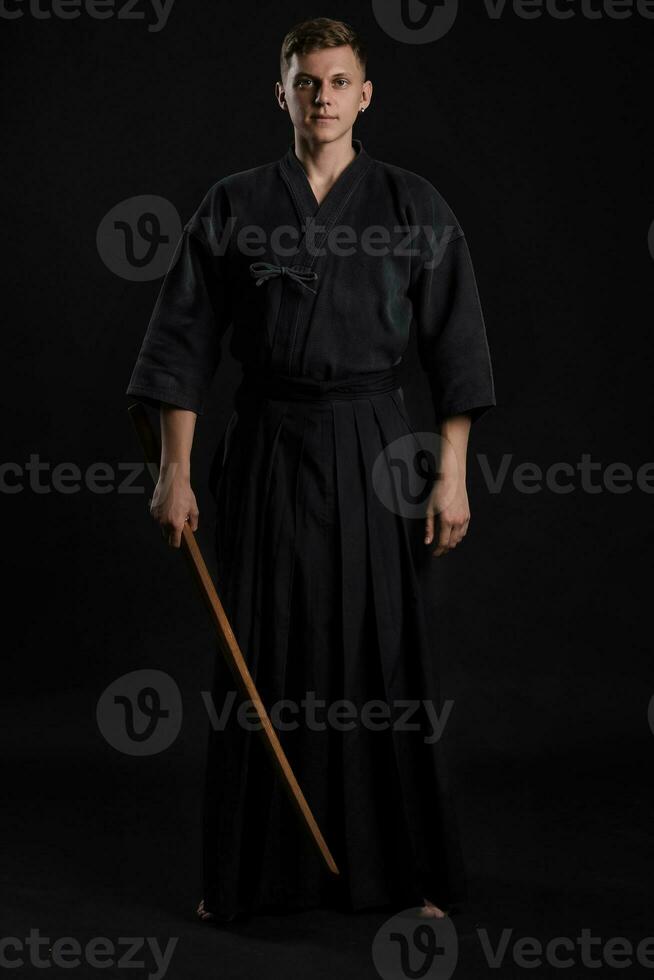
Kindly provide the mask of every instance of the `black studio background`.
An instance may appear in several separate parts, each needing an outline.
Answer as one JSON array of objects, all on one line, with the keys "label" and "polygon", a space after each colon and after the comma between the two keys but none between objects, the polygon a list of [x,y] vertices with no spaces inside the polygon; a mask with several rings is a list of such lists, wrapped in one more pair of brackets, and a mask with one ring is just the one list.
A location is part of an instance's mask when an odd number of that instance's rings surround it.
[{"label": "black studio background", "polygon": [[[258,922],[226,936],[199,928],[191,913],[200,896],[200,819],[206,716],[199,692],[208,689],[215,641],[181,556],[168,550],[147,515],[148,480],[140,476],[141,493],[37,492],[23,469],[34,454],[51,469],[60,463],[120,465],[141,460],[124,392],[161,282],[128,282],[107,268],[95,245],[99,223],[117,203],[138,195],[159,195],[172,203],[185,223],[213,181],[279,157],[291,141],[291,126],[272,98],[281,39],[293,22],[320,14],[353,22],[368,41],[374,102],[354,131],[371,155],[421,173],[440,190],[465,228],[477,275],[494,365],[498,406],[472,429],[468,483],[473,518],[465,544],[438,566],[435,606],[444,689],[455,700],[450,741],[465,845],[480,924],[546,940],[587,927],[605,938],[651,936],[651,696],[651,516],[654,484],[637,486],[636,471],[652,459],[652,273],[654,268],[651,121],[653,21],[636,12],[629,18],[522,19],[509,8],[494,20],[483,5],[464,4],[449,34],[432,44],[400,44],[381,29],[369,4],[316,6],[175,1],[164,29],[151,32],[152,11],[143,19],[41,18],[16,2],[21,17],[2,17],[3,189],[3,430],[4,592],[3,694],[7,860],[3,869],[2,935],[26,936],[32,927],[55,936],[179,935],[168,977],[270,974],[375,976],[369,945],[384,915],[333,921],[328,914]],[[166,671],[183,692],[184,726],[173,746],[149,758],[129,757],[108,746],[95,721],[98,698],[117,677],[142,667]],[[199,540],[211,560],[212,517],[207,483],[209,456],[227,422],[239,373],[228,352],[228,334],[209,409],[197,425],[193,478],[201,509]],[[523,493],[512,483],[517,466],[579,465],[585,455],[598,464],[589,493],[577,469],[566,494],[546,486]],[[407,356],[405,393],[417,421],[431,428],[426,385],[412,348]],[[461,960],[479,975],[524,976],[515,965],[490,972],[472,932],[460,935]],[[610,463],[626,463],[634,475],[615,493],[602,485]],[[508,472],[498,493],[488,483],[504,461]],[[545,964],[531,974],[559,975]]]}]

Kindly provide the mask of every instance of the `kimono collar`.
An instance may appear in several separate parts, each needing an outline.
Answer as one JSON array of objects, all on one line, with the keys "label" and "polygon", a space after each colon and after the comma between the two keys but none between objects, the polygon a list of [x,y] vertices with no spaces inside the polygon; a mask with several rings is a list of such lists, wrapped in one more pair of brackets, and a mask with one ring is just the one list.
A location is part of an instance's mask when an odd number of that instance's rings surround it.
[{"label": "kimono collar", "polygon": [[365,150],[360,140],[352,138],[352,145],[356,152],[356,156],[341,173],[319,206],[312,189],[305,169],[295,153],[294,144],[290,144],[286,154],[280,160],[281,172],[301,216],[324,216],[337,212],[350,195],[372,163],[372,159]]}]

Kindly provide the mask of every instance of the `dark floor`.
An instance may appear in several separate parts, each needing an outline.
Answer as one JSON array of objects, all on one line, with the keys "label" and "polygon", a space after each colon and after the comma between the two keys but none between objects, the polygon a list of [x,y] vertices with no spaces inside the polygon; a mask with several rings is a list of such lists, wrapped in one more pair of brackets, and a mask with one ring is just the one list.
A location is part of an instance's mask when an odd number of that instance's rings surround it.
[{"label": "dark floor", "polygon": [[[5,708],[12,757],[5,767],[4,842],[10,842],[2,868],[2,936],[24,940],[32,929],[52,941],[69,935],[84,946],[92,937],[106,936],[126,956],[125,937],[155,937],[162,949],[174,937],[178,938],[165,975],[172,980],[213,977],[234,980],[241,978],[372,978],[380,976],[372,959],[373,938],[391,914],[386,912],[344,914],[326,910],[282,916],[261,916],[219,930],[196,922],[193,912],[199,898],[200,851],[199,814],[203,759],[190,752],[205,722],[198,714],[172,749],[146,760],[120,755],[98,735],[92,698],[81,692]],[[603,941],[626,936],[634,945],[654,933],[651,878],[654,836],[651,803],[651,770],[642,763],[649,746],[577,746],[567,755],[511,760],[490,758],[457,766],[456,785],[473,902],[471,911],[453,920],[458,937],[458,961],[454,974],[458,978],[552,976],[654,976],[654,941],[651,967],[585,966],[577,945],[569,968],[519,966],[511,952],[515,941],[533,936],[544,944],[558,935],[575,941],[584,927]],[[113,965],[100,969],[84,961],[78,968],[36,967],[24,951],[24,965],[8,976],[145,977],[157,971],[148,946],[132,955],[142,966]],[[511,931],[503,963],[493,968],[484,957],[483,932],[494,949],[507,929]],[[428,976],[442,980],[450,974],[437,957],[429,973],[386,972],[388,976]]]}]

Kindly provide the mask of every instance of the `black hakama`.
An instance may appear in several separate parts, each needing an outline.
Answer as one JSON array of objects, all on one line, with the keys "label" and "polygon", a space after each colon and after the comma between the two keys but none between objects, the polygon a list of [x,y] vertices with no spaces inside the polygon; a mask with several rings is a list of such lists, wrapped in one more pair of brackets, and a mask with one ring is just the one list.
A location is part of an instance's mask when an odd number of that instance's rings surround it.
[{"label": "black hakama", "polygon": [[[391,466],[383,450],[397,439],[415,440],[396,372],[414,322],[421,359],[431,386],[437,420],[466,411],[475,420],[495,403],[490,357],[468,249],[455,217],[430,183],[410,172],[374,160],[354,141],[357,155],[319,206],[292,147],[279,162],[222,179],[212,188],[185,229],[153,315],[127,393],[200,412],[219,361],[221,334],[233,323],[231,350],[245,368],[232,416],[216,448],[211,484],[216,503],[217,587],[237,639],[303,791],[342,873],[338,880],[329,876],[276,778],[260,738],[235,700],[230,715],[214,728],[235,685],[220,656],[216,663],[204,809],[204,897],[206,909],[225,917],[239,910],[299,909],[328,904],[348,909],[419,906],[424,896],[445,907],[465,897],[465,878],[443,756],[445,739],[434,739],[433,713],[442,714],[427,591],[432,548],[423,545],[424,520],[406,517],[400,499],[392,506],[377,493],[380,468]],[[237,224],[251,229],[239,238]],[[251,252],[255,237],[263,251]],[[287,248],[297,231],[292,257]]]}]

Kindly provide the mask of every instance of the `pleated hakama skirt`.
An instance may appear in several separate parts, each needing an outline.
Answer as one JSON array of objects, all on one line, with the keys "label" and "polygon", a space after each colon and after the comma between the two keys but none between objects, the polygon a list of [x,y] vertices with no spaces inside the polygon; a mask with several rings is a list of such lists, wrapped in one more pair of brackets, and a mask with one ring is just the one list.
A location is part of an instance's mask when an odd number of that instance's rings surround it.
[{"label": "pleated hakama skirt", "polygon": [[465,900],[465,875],[444,757],[448,730],[437,740],[425,700],[441,718],[436,642],[426,604],[432,548],[423,545],[424,519],[409,518],[377,493],[379,478],[391,465],[385,448],[399,440],[415,439],[394,368],[333,383],[246,375],[237,394],[234,412],[215,456],[211,485],[216,499],[217,588],[232,628],[297,779],[340,870],[340,877],[331,875],[289,801],[219,651],[216,658],[204,801],[204,899],[206,908],[223,918],[242,911],[288,911],[329,906],[347,911],[383,907],[396,909],[420,906],[424,896],[445,907]]}]

